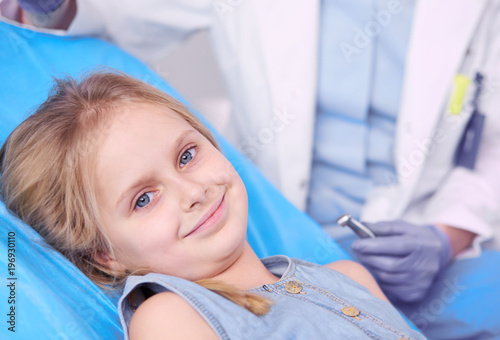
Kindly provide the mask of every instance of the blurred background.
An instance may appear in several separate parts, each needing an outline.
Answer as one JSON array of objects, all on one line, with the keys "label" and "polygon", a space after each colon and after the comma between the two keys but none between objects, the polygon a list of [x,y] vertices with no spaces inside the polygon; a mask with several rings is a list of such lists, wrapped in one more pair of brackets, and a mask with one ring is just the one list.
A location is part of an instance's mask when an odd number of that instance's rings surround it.
[{"label": "blurred background", "polygon": [[193,35],[187,42],[182,44],[159,63],[151,66],[160,75],[184,96],[194,107],[199,112],[212,123],[215,128],[219,131],[223,131],[227,123],[230,112],[230,102],[227,95],[226,87],[222,78],[210,43],[208,31],[201,31]]}]

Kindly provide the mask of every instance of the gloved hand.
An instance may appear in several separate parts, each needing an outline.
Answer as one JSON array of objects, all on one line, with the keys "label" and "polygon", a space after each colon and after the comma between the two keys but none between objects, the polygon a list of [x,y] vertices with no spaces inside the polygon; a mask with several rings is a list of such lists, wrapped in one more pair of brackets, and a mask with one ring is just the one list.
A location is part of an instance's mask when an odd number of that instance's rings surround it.
[{"label": "gloved hand", "polygon": [[355,240],[351,246],[361,263],[368,267],[377,280],[382,289],[391,297],[407,302],[413,302],[421,300],[431,286],[436,276],[447,264],[450,260],[452,255],[450,241],[448,235],[438,227],[432,225],[426,226],[418,226],[402,221],[389,221],[376,223],[363,223],[376,234],[377,238],[368,238]]},{"label": "gloved hand", "polygon": [[19,6],[24,10],[33,14],[48,14],[53,12],[61,6],[66,0],[18,0]]}]

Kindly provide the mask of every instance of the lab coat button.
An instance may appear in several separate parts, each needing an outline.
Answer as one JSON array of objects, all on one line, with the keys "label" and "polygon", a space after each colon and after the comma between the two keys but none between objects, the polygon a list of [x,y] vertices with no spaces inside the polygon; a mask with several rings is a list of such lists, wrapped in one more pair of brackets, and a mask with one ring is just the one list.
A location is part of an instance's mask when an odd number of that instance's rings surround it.
[{"label": "lab coat button", "polygon": [[300,189],[304,190],[307,189],[308,185],[309,185],[309,181],[306,179],[302,179],[304,180],[301,180],[299,185]]},{"label": "lab coat button", "polygon": [[289,281],[285,283],[285,287],[286,291],[292,294],[297,294],[301,292],[302,290],[302,286],[299,282],[295,281]]},{"label": "lab coat button", "polygon": [[341,310],[343,314],[351,317],[355,317],[359,315],[359,310],[355,307],[345,307],[341,309]]}]

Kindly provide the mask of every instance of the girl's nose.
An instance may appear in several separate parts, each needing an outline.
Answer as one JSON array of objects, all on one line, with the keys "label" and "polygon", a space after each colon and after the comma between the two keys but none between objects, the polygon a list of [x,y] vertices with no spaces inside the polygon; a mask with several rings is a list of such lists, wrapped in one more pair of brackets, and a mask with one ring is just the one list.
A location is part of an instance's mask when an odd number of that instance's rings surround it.
[{"label": "girl's nose", "polygon": [[189,211],[194,210],[200,207],[203,207],[206,202],[210,192],[209,187],[203,183],[183,179],[180,188],[181,204],[181,208],[185,211]]}]

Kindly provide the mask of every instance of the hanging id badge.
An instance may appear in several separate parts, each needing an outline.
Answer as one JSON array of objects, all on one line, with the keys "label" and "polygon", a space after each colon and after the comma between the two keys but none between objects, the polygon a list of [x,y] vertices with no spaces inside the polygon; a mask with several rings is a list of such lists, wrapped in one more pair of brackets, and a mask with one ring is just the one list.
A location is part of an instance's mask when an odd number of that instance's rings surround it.
[{"label": "hanging id badge", "polygon": [[460,141],[457,147],[455,155],[455,165],[464,167],[473,170],[475,166],[483,132],[485,120],[485,115],[479,112],[478,105],[483,83],[483,78],[482,74],[478,72],[474,80],[476,88],[472,102],[473,112],[466,126]]}]

